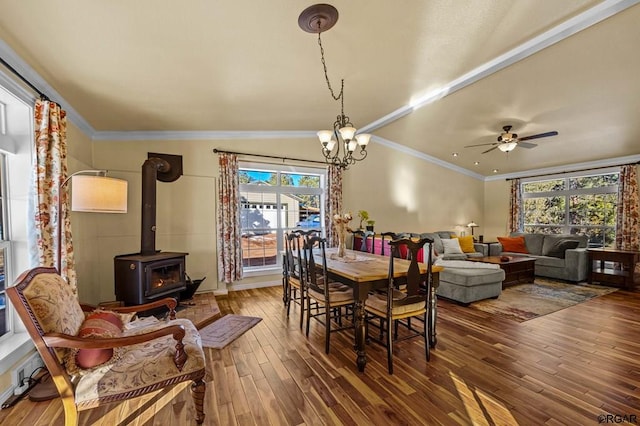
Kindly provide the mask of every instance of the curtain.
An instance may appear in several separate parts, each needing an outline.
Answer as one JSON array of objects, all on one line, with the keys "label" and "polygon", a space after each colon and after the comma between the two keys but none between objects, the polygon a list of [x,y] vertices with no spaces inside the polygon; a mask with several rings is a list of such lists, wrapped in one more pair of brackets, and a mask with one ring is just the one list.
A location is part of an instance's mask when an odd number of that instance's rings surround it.
[{"label": "curtain", "polygon": [[338,235],[336,231],[333,219],[334,215],[338,214],[342,214],[342,174],[343,170],[339,167],[335,165],[330,165],[328,168],[328,178],[325,201],[325,224],[328,246],[330,247],[334,247],[338,245]]},{"label": "curtain", "polygon": [[219,281],[229,283],[242,279],[243,270],[242,264],[239,208],[240,204],[238,166],[238,162],[236,154],[219,153],[219,183],[217,225],[218,274]]},{"label": "curtain", "polygon": [[[57,103],[39,99],[35,101],[34,112],[35,140],[36,154],[32,189],[36,195],[37,201],[34,207],[34,231],[37,244],[33,247],[38,264],[46,266],[57,264],[58,250],[61,250],[61,258],[60,273],[77,293],[77,287],[69,212],[68,190],[60,187],[67,175],[66,113]],[[58,232],[61,232],[61,247],[58,247]],[[61,197],[61,211],[58,211],[59,197]]]},{"label": "curtain", "polygon": [[617,220],[616,227],[616,248],[623,250],[631,250],[635,251],[640,250],[640,216],[639,209],[640,199],[636,165],[625,165],[620,168],[620,173],[618,187]]},{"label": "curtain", "polygon": [[508,228],[508,232],[513,232],[522,231],[522,193],[520,183],[520,179],[513,179],[511,182],[511,186],[510,191],[511,193],[509,209]]}]

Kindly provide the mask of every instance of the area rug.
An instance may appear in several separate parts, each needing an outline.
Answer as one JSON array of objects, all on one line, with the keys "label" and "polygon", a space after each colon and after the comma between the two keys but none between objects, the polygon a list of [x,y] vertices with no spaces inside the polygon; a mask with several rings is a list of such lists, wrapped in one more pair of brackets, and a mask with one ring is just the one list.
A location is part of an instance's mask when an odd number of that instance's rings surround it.
[{"label": "area rug", "polygon": [[581,283],[575,284],[539,278],[535,278],[534,283],[515,285],[503,290],[498,299],[488,299],[472,303],[470,307],[486,312],[506,316],[518,322],[522,322],[558,311],[565,308],[581,303],[590,299],[611,293],[617,290],[616,288]]},{"label": "area rug", "polygon": [[228,314],[203,328],[199,331],[202,339],[203,346],[211,348],[222,349],[260,322],[263,318]]}]

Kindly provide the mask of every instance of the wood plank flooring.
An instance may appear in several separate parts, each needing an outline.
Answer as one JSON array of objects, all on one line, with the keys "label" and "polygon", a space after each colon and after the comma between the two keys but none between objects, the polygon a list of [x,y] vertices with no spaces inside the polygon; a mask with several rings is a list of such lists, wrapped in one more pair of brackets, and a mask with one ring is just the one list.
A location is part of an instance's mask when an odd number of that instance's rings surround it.
[{"label": "wood plank flooring", "polygon": [[[298,327],[298,308],[293,308],[288,320],[282,305],[281,288],[273,287],[231,293],[217,301],[222,314],[232,313],[263,317],[261,322],[223,350],[206,349],[208,364],[206,407],[206,425],[323,425],[327,424],[364,425],[580,425],[598,424],[598,416],[605,414],[634,415],[640,418],[640,293],[620,291],[535,319],[522,323],[439,300],[438,344],[428,364],[425,359],[423,342],[417,339],[396,343],[393,376],[387,373],[385,348],[375,344],[367,346],[369,361],[364,375],[356,370],[351,331],[331,335],[331,354],[324,354],[323,328],[313,321],[311,336],[307,339]],[[192,402],[185,384],[129,401],[80,413],[80,425],[193,425]],[[58,401],[35,403],[24,400],[11,409],[0,411],[0,425],[64,425],[62,407]]]}]

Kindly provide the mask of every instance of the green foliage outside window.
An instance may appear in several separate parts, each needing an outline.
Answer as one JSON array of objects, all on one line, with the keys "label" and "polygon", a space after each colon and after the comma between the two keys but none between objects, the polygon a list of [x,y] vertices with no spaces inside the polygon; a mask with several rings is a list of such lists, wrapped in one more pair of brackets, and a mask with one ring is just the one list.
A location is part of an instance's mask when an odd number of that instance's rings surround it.
[{"label": "green foliage outside window", "polygon": [[618,173],[605,174],[554,179],[523,183],[521,187],[523,192],[523,219],[525,232],[585,234],[589,236],[589,245],[593,247],[611,247],[615,242],[615,234]]}]

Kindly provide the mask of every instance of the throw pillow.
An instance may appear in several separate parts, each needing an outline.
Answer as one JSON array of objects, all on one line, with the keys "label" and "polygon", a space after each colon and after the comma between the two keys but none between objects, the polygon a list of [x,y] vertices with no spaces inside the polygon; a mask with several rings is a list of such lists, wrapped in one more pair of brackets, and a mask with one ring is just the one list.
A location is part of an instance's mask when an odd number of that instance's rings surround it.
[{"label": "throw pillow", "polygon": [[463,254],[463,252],[460,246],[459,240],[454,238],[452,239],[442,239],[442,241],[444,248],[444,254]]},{"label": "throw pillow", "polygon": [[498,241],[502,244],[502,251],[507,252],[521,253],[528,254],[529,252],[526,246],[524,236],[520,236],[516,237],[497,237]]},{"label": "throw pillow", "polygon": [[[120,318],[115,313],[100,310],[96,310],[88,315],[79,330],[77,337],[92,337],[103,338],[118,337],[122,334],[123,324]],[[113,348],[107,348],[105,349],[79,349],[76,354],[75,361],[78,367],[85,369],[91,368],[105,363],[111,359],[114,352]]]},{"label": "throw pillow", "polygon": [[463,237],[454,237],[458,239],[461,248],[464,253],[475,253],[474,243],[473,238],[473,236],[465,236]]},{"label": "throw pillow", "polygon": [[545,256],[560,258],[565,259],[565,251],[568,249],[573,249],[577,248],[580,242],[575,240],[558,240],[542,254]]}]

